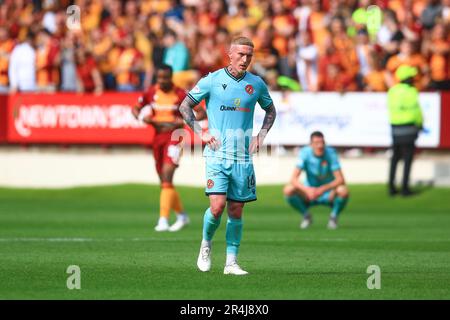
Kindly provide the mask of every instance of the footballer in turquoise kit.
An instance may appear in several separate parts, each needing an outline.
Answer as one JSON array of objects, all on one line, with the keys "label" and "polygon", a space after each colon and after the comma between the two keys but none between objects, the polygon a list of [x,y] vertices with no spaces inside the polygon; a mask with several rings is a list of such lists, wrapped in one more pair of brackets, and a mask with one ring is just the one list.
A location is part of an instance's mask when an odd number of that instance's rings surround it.
[{"label": "footballer in turquoise kit", "polygon": [[[205,211],[203,227],[203,237],[197,262],[198,269],[204,272],[211,269],[211,252],[213,235],[220,224],[222,214],[226,206],[228,214],[226,235],[227,253],[224,274],[244,275],[248,273],[237,264],[237,256],[242,234],[242,213],[245,202],[256,200],[256,189],[255,176],[252,160],[252,154],[258,151],[263,142],[266,135],[272,126],[276,116],[276,112],[266,85],[260,77],[246,71],[252,59],[254,46],[250,39],[243,37],[238,37],[232,40],[229,53],[230,65],[209,74],[201,79],[189,93],[180,106],[180,111],[187,124],[199,135],[206,144],[204,155],[206,159],[206,179],[205,192],[210,201],[210,207]],[[208,132],[202,134],[200,127],[196,124],[192,108],[199,104],[203,99],[206,103],[206,111],[208,119]],[[253,127],[253,120],[256,103],[266,112],[261,130],[256,137],[252,137]]]},{"label": "footballer in turquoise kit", "polygon": [[257,102],[264,110],[274,105],[265,84],[261,78],[248,72],[244,72],[242,76],[237,78],[230,73],[227,68],[223,68],[201,79],[195,87],[187,94],[197,105],[201,100],[206,99],[206,110],[208,118],[208,130],[219,142],[219,149],[213,150],[208,144],[203,152],[206,159],[206,194],[222,194],[227,196],[227,200],[246,202],[256,200],[255,177],[249,149],[252,136],[254,112]]},{"label": "footballer in turquoise kit", "polygon": [[[284,188],[284,193],[286,201],[295,209],[303,215],[303,220],[300,226],[303,230],[307,228],[312,224],[312,217],[309,211],[309,208],[316,205],[326,205],[332,207],[330,218],[328,224],[328,229],[336,229],[338,217],[341,212],[347,204],[349,194],[346,185],[336,150],[332,147],[326,146],[323,134],[318,131],[311,133],[310,141],[310,145],[304,147],[300,150],[296,167],[292,175],[291,180]],[[298,180],[302,172],[306,172],[306,178],[303,183]]]}]

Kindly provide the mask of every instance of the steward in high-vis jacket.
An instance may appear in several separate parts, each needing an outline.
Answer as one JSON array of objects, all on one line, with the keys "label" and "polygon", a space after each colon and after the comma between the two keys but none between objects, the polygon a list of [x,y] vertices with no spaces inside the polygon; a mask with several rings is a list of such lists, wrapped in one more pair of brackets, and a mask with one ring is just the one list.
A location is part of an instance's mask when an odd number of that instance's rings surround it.
[{"label": "steward in high-vis jacket", "polygon": [[415,150],[415,142],[423,125],[423,118],[421,109],[419,103],[419,95],[418,91],[413,84],[413,80],[418,72],[416,68],[406,65],[401,65],[396,71],[395,75],[400,82],[389,89],[388,94],[388,106],[389,116],[392,132],[392,147],[393,151],[390,165],[389,182],[389,194],[393,196],[399,192],[395,185],[395,178],[397,165],[399,160],[403,158],[404,164],[404,168],[401,192],[402,195],[408,196],[413,194],[409,187],[409,180],[411,168]]}]

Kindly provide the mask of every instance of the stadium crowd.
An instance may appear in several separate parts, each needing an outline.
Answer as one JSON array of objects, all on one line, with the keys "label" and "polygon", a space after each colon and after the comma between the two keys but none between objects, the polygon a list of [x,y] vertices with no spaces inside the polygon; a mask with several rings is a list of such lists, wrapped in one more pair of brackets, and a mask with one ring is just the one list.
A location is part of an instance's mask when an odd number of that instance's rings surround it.
[{"label": "stadium crowd", "polygon": [[[165,62],[173,67],[175,84],[188,89],[202,76],[228,63],[227,50],[230,39],[238,33],[253,39],[256,52],[249,70],[264,78],[271,90],[332,91],[385,91],[396,82],[395,71],[401,64],[416,66],[420,71],[415,80],[419,89],[423,91],[450,89],[450,0],[272,0],[144,0],[130,1],[108,0],[33,0],[0,0],[0,92],[33,91],[41,92],[70,91],[100,93],[106,90],[131,91],[141,90],[152,84],[155,67]],[[381,9],[380,26],[373,21],[368,9],[373,4]],[[65,10],[71,5],[77,5],[80,10],[80,28],[76,27],[78,18]]]}]

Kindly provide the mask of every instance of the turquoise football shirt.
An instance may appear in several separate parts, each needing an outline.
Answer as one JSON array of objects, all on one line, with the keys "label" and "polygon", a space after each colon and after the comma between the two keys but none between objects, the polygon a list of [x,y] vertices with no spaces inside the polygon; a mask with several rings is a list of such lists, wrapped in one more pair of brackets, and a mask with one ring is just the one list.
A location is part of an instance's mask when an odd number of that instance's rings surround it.
[{"label": "turquoise football shirt", "polygon": [[315,155],[311,146],[307,146],[302,148],[299,152],[298,157],[297,167],[302,170],[306,172],[306,184],[313,187],[318,187],[322,185],[326,184],[334,180],[335,178],[333,174],[334,171],[341,169],[337,153],[335,149],[329,146],[325,146],[325,150],[322,157],[318,157]]},{"label": "turquoise football shirt", "polygon": [[240,78],[234,77],[226,68],[222,68],[202,78],[192,90],[187,94],[197,105],[205,98],[208,121],[208,125],[209,133],[221,142],[220,148],[215,151],[206,146],[204,152],[204,156],[233,160],[249,160],[249,145],[252,137],[254,112],[257,101],[261,108],[266,109],[270,107],[273,103],[265,83],[260,77],[246,71]]}]

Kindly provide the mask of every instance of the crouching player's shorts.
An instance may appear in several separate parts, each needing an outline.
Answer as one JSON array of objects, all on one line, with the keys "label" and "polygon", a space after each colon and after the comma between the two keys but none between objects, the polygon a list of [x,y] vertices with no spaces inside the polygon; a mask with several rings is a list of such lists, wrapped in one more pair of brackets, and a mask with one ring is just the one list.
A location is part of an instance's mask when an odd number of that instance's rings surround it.
[{"label": "crouching player's shorts", "polygon": [[178,167],[182,149],[180,142],[177,140],[172,141],[171,136],[173,131],[168,131],[170,132],[165,132],[156,134],[154,138],[153,147],[153,153],[156,167],[156,171],[160,174],[164,163],[171,164]]},{"label": "crouching player's shorts", "polygon": [[[330,196],[332,191],[333,191],[332,189],[325,192],[319,197],[317,199],[310,202],[309,205],[310,206],[322,205],[331,206],[334,204],[332,203],[334,202],[330,201]],[[307,186],[309,186],[308,182],[304,184]]]},{"label": "crouching player's shorts", "polygon": [[251,162],[224,160],[223,161],[216,158],[206,157],[206,184],[205,193],[207,196],[217,194],[227,195],[227,200],[238,202],[248,202],[256,200],[256,188],[254,168]]}]

